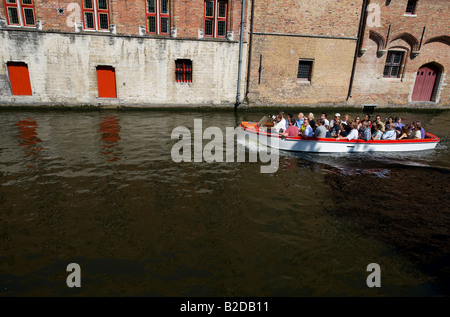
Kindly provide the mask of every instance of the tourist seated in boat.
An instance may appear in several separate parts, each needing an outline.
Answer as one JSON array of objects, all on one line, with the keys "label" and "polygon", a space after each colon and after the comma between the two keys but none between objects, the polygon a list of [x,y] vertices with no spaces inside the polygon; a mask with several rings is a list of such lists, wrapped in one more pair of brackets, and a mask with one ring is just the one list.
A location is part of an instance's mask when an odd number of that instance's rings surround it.
[{"label": "tourist seated in boat", "polygon": [[[338,136],[337,140],[338,140],[346,138],[348,141],[357,139],[359,138],[358,129],[357,131],[357,126],[358,126],[356,122],[352,122],[351,125],[351,129],[349,133],[347,133],[345,137],[343,136]],[[345,126],[347,126],[346,124]]]},{"label": "tourist seated in boat", "polygon": [[310,125],[309,123],[309,119],[305,117],[303,125],[305,127],[304,132],[301,133],[302,136],[309,137],[313,137],[313,130]]},{"label": "tourist seated in boat", "polygon": [[274,127],[273,129],[275,133],[279,133],[284,131],[286,128],[286,126],[285,119],[281,117],[283,116],[279,114],[276,116],[276,120],[274,122]]},{"label": "tourist seated in boat", "polygon": [[314,131],[316,127],[316,123],[314,119],[314,115],[313,113],[309,113],[308,116],[309,124],[313,130]]},{"label": "tourist seated in boat", "polygon": [[358,130],[362,132],[362,124],[361,120],[359,116],[358,115],[355,119],[355,121],[358,125]]},{"label": "tourist seated in boat", "polygon": [[390,123],[387,127],[388,127],[388,130],[384,132],[381,139],[384,140],[396,140],[397,136],[396,130],[395,129],[395,125],[394,123]]},{"label": "tourist seated in boat", "polygon": [[402,121],[401,117],[396,117],[395,120],[396,129],[401,132],[403,127],[404,127],[404,124],[400,121]]},{"label": "tourist seated in boat", "polygon": [[421,121],[417,120],[419,121],[416,121],[416,129],[418,124],[419,126],[420,124],[421,138],[424,139],[425,137],[425,131],[422,125]]},{"label": "tourist seated in boat", "polygon": [[[390,117],[386,118],[385,125],[386,131],[388,127],[391,123],[394,123],[394,119],[391,115]],[[383,132],[385,132],[384,130]]]},{"label": "tourist seated in boat", "polygon": [[[372,140],[371,139],[372,135],[371,131],[370,124],[368,121],[364,121],[362,124],[361,140],[362,139],[366,141]],[[355,120],[354,125],[355,123],[357,128],[358,126],[358,124]]]},{"label": "tourist seated in boat", "polygon": [[336,125],[339,127],[336,129],[339,129],[340,123],[341,125],[340,113],[336,113],[334,117],[335,118],[330,121],[330,129],[334,127]]},{"label": "tourist seated in boat", "polygon": [[298,115],[298,118],[295,125],[296,125],[296,127],[300,129],[302,127],[304,120],[304,114],[300,112]]},{"label": "tourist seated in boat", "polygon": [[367,122],[371,120],[370,117],[370,115],[369,114],[365,114],[364,117],[361,122],[363,122],[367,121]]},{"label": "tourist seated in boat", "polygon": [[422,139],[422,134],[421,132],[422,128],[421,123],[420,121],[416,121],[414,130],[409,136],[410,139]]},{"label": "tourist seated in boat", "polygon": [[290,121],[293,120],[293,116],[292,114],[288,114],[287,116],[286,123],[286,131],[287,129],[290,125],[289,124]]},{"label": "tourist seated in boat", "polygon": [[376,117],[376,121],[374,122],[378,125],[379,123],[381,126],[380,132],[381,131],[383,133],[385,132],[385,128],[386,128],[385,124],[382,122],[381,117],[382,116],[377,115]]},{"label": "tourist seated in boat", "polygon": [[409,129],[409,127],[404,125],[402,128],[402,130],[400,136],[397,138],[400,140],[404,139],[408,139],[411,133]]},{"label": "tourist seated in boat", "polygon": [[347,114],[345,115],[344,116],[344,117],[342,121],[342,122],[347,125],[351,124],[349,122],[349,120],[351,120],[350,116]]},{"label": "tourist seated in boat", "polygon": [[329,130],[332,137],[336,137],[337,136],[340,129],[341,122],[340,119],[340,114],[338,113],[336,113],[333,120],[331,120]]},{"label": "tourist seated in boat", "polygon": [[322,118],[324,120],[324,124],[323,124],[328,131],[330,124],[330,123],[328,119],[327,120],[327,115],[326,113],[322,113],[321,116],[321,120]]},{"label": "tourist seated in boat", "polygon": [[281,132],[281,135],[285,136],[296,137],[299,135],[299,129],[295,126],[296,120],[292,119],[289,122],[289,127],[283,132]]},{"label": "tourist seated in boat", "polygon": [[327,136],[327,132],[328,132],[325,126],[324,125],[325,122],[323,118],[321,118],[317,121],[317,125],[316,128],[314,132],[314,135],[318,138],[326,138]]},{"label": "tourist seated in boat", "polygon": [[338,130],[336,135],[337,139],[342,138],[340,139],[347,137],[348,132],[347,131],[347,125],[345,123],[341,123],[339,127],[339,130]]},{"label": "tourist seated in boat", "polygon": [[381,130],[382,126],[382,123],[377,123],[372,125],[374,128],[374,132],[372,134],[372,140],[381,140],[383,133]]}]

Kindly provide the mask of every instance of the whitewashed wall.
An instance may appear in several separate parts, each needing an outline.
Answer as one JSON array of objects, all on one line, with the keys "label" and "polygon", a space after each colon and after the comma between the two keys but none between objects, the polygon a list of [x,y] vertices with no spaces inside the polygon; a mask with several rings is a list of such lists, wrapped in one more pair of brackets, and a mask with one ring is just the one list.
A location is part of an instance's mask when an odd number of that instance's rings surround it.
[{"label": "whitewashed wall", "polygon": [[[239,43],[226,41],[191,40],[181,39],[154,39],[135,36],[116,36],[97,34],[78,34],[15,30],[0,30],[0,105],[92,105],[145,106],[224,104],[234,104],[236,98]],[[9,61],[22,61],[28,65],[33,96],[12,96],[6,63]],[[117,99],[98,98],[96,70],[97,65],[107,65],[115,67],[117,94]],[[193,83],[175,83],[175,59],[191,59],[193,64]],[[245,82],[246,59],[244,55],[242,73],[242,83]],[[243,52],[247,51],[245,46]]]}]

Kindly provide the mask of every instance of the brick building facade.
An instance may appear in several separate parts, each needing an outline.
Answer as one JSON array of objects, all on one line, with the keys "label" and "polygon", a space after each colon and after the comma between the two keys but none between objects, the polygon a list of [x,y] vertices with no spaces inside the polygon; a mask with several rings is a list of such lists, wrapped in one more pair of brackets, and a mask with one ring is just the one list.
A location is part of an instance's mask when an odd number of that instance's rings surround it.
[{"label": "brick building facade", "polygon": [[[242,0],[0,0],[0,104],[61,105],[114,105],[133,106],[234,104],[236,100],[239,57],[239,47]],[[449,65],[449,16],[450,2],[446,0],[298,0],[270,1],[246,0],[240,94],[251,105],[349,105],[376,104],[380,106],[450,106],[450,96],[446,76]]]},{"label": "brick building facade", "polygon": [[450,66],[450,26],[449,21],[450,1],[446,0],[425,1],[399,0],[371,0],[368,9],[367,21],[356,68],[352,97],[348,101],[353,104],[367,103],[388,106],[406,105],[411,106],[450,105],[450,91],[447,85],[447,71]]},{"label": "brick building facade", "polygon": [[251,104],[292,104],[331,105],[344,103],[351,73],[357,37],[362,5],[362,0],[344,0],[340,1],[328,0],[317,1],[311,0],[300,1],[294,0],[286,0],[281,4],[275,1],[255,1],[251,20],[252,26],[252,41],[249,48],[251,56],[249,71],[247,98]]},{"label": "brick building facade", "polygon": [[[233,104],[236,98],[239,57],[239,44],[241,13],[241,1],[234,0],[67,0],[0,0],[0,103],[8,105],[17,104],[44,105],[100,105],[127,106]],[[246,49],[244,47],[244,66]]]}]

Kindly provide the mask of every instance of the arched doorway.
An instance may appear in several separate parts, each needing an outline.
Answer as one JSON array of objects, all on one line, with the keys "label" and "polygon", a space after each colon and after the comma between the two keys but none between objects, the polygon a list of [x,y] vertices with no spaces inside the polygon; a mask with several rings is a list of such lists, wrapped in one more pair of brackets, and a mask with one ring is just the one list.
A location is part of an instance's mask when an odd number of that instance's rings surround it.
[{"label": "arched doorway", "polygon": [[412,95],[412,101],[434,101],[436,93],[436,89],[439,82],[441,71],[439,67],[433,63],[429,63],[422,66],[418,70]]}]

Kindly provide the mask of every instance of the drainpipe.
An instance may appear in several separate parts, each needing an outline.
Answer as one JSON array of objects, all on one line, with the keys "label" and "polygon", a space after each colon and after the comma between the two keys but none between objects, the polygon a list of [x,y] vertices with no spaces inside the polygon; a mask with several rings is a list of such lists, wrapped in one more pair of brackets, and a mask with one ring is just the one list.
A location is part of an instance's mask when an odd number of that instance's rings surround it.
[{"label": "drainpipe", "polygon": [[252,50],[253,34],[254,14],[255,1],[253,0],[252,1],[251,3],[252,7],[251,11],[250,28],[249,46],[248,53],[248,59],[247,72],[247,76],[246,91],[245,96],[247,96],[249,92],[250,78],[251,64]]},{"label": "drainpipe", "polygon": [[354,57],[351,76],[350,81],[347,98],[346,97],[346,102],[351,96],[353,83],[356,66],[357,58],[358,58],[361,41],[363,34],[364,27],[365,23],[366,10],[367,6],[367,0],[363,0],[363,3],[361,13],[361,18],[360,18],[358,34],[357,40]]},{"label": "drainpipe", "polygon": [[245,0],[242,0],[241,24],[240,30],[240,34],[239,55],[238,74],[237,91],[235,109],[236,110],[240,103],[240,90],[241,78],[242,58],[242,51],[243,45],[244,29],[245,9]]}]

